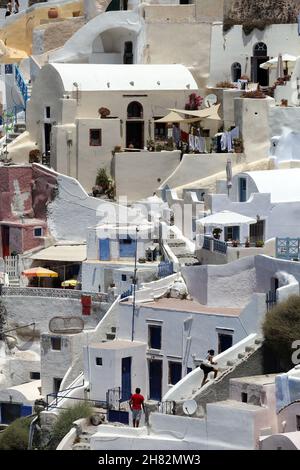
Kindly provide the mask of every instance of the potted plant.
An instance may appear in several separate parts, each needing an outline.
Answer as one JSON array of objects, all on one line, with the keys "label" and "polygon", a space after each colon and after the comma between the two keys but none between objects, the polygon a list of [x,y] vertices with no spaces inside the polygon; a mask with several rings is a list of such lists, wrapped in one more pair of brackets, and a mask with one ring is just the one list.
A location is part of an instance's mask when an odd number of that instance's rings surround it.
[{"label": "potted plant", "polygon": [[212,233],[214,238],[218,240],[220,239],[220,236],[223,230],[219,228],[214,228],[216,229],[213,229]]},{"label": "potted plant", "polygon": [[239,240],[232,240],[232,246],[234,247],[238,247],[239,245]]},{"label": "potted plant", "polygon": [[110,110],[109,109],[105,107],[102,107],[98,109],[98,114],[99,114],[101,119],[107,118],[110,114]]},{"label": "potted plant", "polygon": [[242,139],[238,138],[234,138],[233,141],[234,152],[237,153],[242,153],[243,151],[243,144]]},{"label": "potted plant", "polygon": [[29,151],[29,163],[40,163],[40,150],[38,149],[33,149]]},{"label": "potted plant", "polygon": [[246,248],[250,247],[250,243],[249,238],[246,238],[245,245]]},{"label": "potted plant", "polygon": [[264,241],[262,240],[257,240],[255,244],[256,247],[258,248],[262,248],[264,245]]}]

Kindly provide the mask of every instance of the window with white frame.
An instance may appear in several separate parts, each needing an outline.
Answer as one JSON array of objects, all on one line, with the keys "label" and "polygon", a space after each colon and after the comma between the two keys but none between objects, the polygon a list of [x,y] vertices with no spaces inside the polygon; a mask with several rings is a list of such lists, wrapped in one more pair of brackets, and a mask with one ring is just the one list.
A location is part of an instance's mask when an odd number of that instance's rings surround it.
[{"label": "window with white frame", "polygon": [[43,234],[43,228],[41,227],[35,227],[34,230],[34,237],[41,237]]}]

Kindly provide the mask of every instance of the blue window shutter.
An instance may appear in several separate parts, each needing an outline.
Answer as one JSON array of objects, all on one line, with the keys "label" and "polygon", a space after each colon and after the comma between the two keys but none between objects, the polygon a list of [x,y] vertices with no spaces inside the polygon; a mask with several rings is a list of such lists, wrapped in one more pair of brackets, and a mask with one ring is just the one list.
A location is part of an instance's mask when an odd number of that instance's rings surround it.
[{"label": "blue window shutter", "polygon": [[28,416],[32,414],[32,406],[28,406],[24,405],[21,408],[21,417],[23,417]]}]

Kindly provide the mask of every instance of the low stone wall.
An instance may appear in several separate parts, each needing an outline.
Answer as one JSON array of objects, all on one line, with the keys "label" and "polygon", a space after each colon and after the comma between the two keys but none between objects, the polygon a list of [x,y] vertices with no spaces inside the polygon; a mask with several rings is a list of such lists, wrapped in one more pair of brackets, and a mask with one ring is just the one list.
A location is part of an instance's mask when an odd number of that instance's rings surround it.
[{"label": "low stone wall", "polygon": [[20,296],[60,298],[81,299],[82,295],[90,296],[93,302],[108,302],[108,297],[106,294],[98,293],[94,293],[77,290],[67,289],[68,290],[62,289],[40,288],[28,287],[23,288],[13,287],[3,287],[1,294],[3,296]]}]

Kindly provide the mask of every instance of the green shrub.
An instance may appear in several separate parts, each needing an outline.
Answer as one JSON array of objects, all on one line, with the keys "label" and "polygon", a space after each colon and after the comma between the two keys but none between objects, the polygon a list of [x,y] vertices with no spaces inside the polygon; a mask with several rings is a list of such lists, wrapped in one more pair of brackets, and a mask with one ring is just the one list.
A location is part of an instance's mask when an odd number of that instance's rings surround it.
[{"label": "green shrub", "polygon": [[92,413],[92,409],[90,405],[86,402],[82,402],[60,412],[59,416],[52,429],[50,441],[47,448],[55,450],[60,442],[64,437],[71,429],[74,421],[83,418],[89,418]]},{"label": "green shrub", "polygon": [[34,417],[28,417],[24,418],[19,418],[14,421],[6,430],[0,433],[0,450],[27,450],[28,446],[29,430],[30,424],[33,418]]},{"label": "green shrub", "polygon": [[267,313],[263,325],[263,331],[266,345],[272,352],[284,370],[288,370],[293,367],[292,360],[292,355],[294,351],[292,347],[293,342],[300,339],[300,296],[291,296],[285,301],[278,304]]}]

